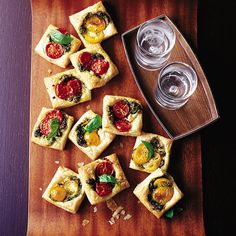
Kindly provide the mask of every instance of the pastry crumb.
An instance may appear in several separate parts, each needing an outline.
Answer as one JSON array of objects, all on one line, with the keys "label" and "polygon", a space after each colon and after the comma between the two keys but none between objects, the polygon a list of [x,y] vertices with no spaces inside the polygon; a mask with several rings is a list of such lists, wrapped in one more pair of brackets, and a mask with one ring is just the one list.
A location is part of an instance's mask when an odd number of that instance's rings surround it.
[{"label": "pastry crumb", "polygon": [[120,215],[125,215],[125,213],[126,213],[124,209],[120,212],[122,214]]},{"label": "pastry crumb", "polygon": [[56,160],[55,163],[56,164],[58,165],[59,163],[60,162]]},{"label": "pastry crumb", "polygon": [[137,201],[138,204],[140,204],[140,201]]},{"label": "pastry crumb", "polygon": [[130,220],[128,219],[132,218],[132,215],[128,214],[122,219],[126,220]]},{"label": "pastry crumb", "polygon": [[97,212],[97,208],[96,205],[93,209],[93,212],[96,213]]},{"label": "pastry crumb", "polygon": [[48,69],[48,73],[49,75],[52,74],[52,70],[50,69]]},{"label": "pastry crumb", "polygon": [[87,110],[91,109],[91,107],[92,106],[88,105],[86,107]]},{"label": "pastry crumb", "polygon": [[42,191],[42,188],[40,186],[39,190]]},{"label": "pastry crumb", "polygon": [[86,219],[85,218],[82,222],[82,225],[83,227],[87,225],[87,223],[88,225],[90,221]]},{"label": "pastry crumb", "polygon": [[120,143],[120,148],[123,148],[124,147],[123,143]]},{"label": "pastry crumb", "polygon": [[118,207],[115,201],[111,198],[112,199],[107,200],[106,203],[107,206],[113,213],[117,208]]},{"label": "pastry crumb", "polygon": [[115,223],[111,221],[111,220],[107,221],[111,224],[109,225],[113,225]]}]

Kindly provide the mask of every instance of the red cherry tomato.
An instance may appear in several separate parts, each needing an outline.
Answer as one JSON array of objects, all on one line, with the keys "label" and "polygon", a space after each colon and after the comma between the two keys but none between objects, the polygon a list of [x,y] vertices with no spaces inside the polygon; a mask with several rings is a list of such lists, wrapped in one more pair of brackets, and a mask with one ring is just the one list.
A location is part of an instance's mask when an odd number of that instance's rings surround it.
[{"label": "red cherry tomato", "polygon": [[54,42],[50,42],[52,43],[48,43],[46,46],[46,52],[47,56],[53,59],[57,59],[61,57],[63,55],[64,51],[62,46],[61,45]]},{"label": "red cherry tomato", "polygon": [[99,176],[104,175],[102,174],[112,175],[114,172],[113,164],[109,161],[104,161],[100,163],[96,166],[96,175]]},{"label": "red cherry tomato", "polygon": [[79,59],[80,63],[84,66],[89,69],[93,61],[93,59],[91,53],[87,52],[82,52],[84,53],[80,54]]},{"label": "red cherry tomato", "polygon": [[109,62],[103,59],[96,59],[98,60],[94,60],[91,66],[91,70],[97,75],[102,75],[106,73],[109,67]]},{"label": "red cherry tomato", "polygon": [[103,197],[101,196],[106,196],[112,193],[112,188],[113,188],[111,184],[109,183],[103,183],[97,182],[96,185],[96,192],[99,196]]},{"label": "red cherry tomato", "polygon": [[121,132],[126,132],[130,130],[132,125],[131,124],[129,121],[125,120],[117,120],[116,122],[115,120],[115,124],[114,122],[116,128]]},{"label": "red cherry tomato", "polygon": [[63,27],[61,28],[56,29],[61,33],[64,34],[68,34],[68,30],[67,32],[66,28]]},{"label": "red cherry tomato", "polygon": [[52,118],[56,118],[57,119],[59,123],[61,123],[63,119],[63,113],[61,111],[57,110],[53,110],[49,112],[43,120],[40,125],[40,131],[43,135],[47,136],[51,131],[51,126],[50,128],[51,120]]},{"label": "red cherry tomato", "polygon": [[123,119],[128,115],[129,111],[129,105],[123,100],[121,100],[117,102],[112,106],[112,110],[115,116],[120,119]]},{"label": "red cherry tomato", "polygon": [[66,99],[70,97],[78,95],[81,91],[82,87],[82,85],[80,81],[75,79],[76,80],[70,80],[66,83],[61,83],[57,84],[55,90],[57,98],[58,96],[61,99]]}]

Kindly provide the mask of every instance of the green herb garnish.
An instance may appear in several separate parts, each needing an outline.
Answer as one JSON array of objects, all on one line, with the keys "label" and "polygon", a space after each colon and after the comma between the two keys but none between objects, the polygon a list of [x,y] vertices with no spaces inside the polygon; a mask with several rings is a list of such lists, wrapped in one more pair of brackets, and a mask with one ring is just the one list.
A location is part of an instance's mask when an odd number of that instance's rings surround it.
[{"label": "green herb garnish", "polygon": [[101,126],[102,128],[102,118],[98,115],[95,116],[95,117],[90,120],[88,124],[84,127],[85,130],[90,133],[94,130],[96,130],[100,128]]},{"label": "green herb garnish", "polygon": [[53,41],[56,43],[63,45],[67,45],[71,43],[73,39],[70,35],[67,35],[63,34],[57,30],[51,30],[50,33],[49,33],[52,40]]},{"label": "green herb garnish", "polygon": [[183,208],[179,207],[175,207],[177,208],[173,208],[166,212],[165,215],[166,217],[170,219],[174,218],[175,215],[183,211]]},{"label": "green herb garnish", "polygon": [[50,122],[50,124],[51,132],[48,134],[47,139],[48,141],[52,139],[57,135],[60,125],[57,119],[56,118],[52,118]]},{"label": "green herb garnish", "polygon": [[104,174],[100,176],[99,175],[99,180],[100,182],[111,183],[115,184],[117,182],[115,177],[111,176],[111,175]]},{"label": "green herb garnish", "polygon": [[148,157],[149,159],[153,157],[154,155],[154,149],[151,143],[144,141],[142,141],[142,142],[148,150]]}]

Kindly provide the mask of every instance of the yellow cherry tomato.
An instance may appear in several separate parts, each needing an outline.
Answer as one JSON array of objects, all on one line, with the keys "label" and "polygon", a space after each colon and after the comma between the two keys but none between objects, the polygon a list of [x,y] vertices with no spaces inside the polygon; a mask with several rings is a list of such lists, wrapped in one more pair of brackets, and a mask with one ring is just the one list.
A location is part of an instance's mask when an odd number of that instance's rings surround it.
[{"label": "yellow cherry tomato", "polygon": [[85,31],[87,32],[83,34],[84,37],[86,41],[88,41],[90,43],[94,44],[99,43],[104,39],[104,35],[103,31],[97,33],[87,30],[89,31]]},{"label": "yellow cherry tomato", "polygon": [[146,161],[147,163],[149,159],[148,156],[148,150],[145,145],[141,143],[133,152],[132,155],[133,160],[137,165],[141,165],[146,163]]},{"label": "yellow cherry tomato", "polygon": [[154,185],[156,187],[167,187],[172,185],[172,184],[171,180],[170,180],[166,178],[159,178],[155,180]]},{"label": "yellow cherry tomato", "polygon": [[55,185],[57,186],[52,187],[52,189],[50,191],[50,197],[55,201],[62,202],[66,197],[66,191],[63,187],[59,186]]},{"label": "yellow cherry tomato", "polygon": [[145,167],[145,170],[152,172],[156,170],[160,165],[161,161],[161,158],[159,154],[158,153],[154,155],[156,156],[150,160]]},{"label": "yellow cherry tomato", "polygon": [[100,138],[96,131],[92,131],[91,133],[87,132],[84,134],[84,138],[88,146],[96,146],[100,144],[101,142]]},{"label": "yellow cherry tomato", "polygon": [[170,201],[174,194],[174,188],[172,187],[158,187],[153,193],[153,199],[159,203],[164,205],[165,204],[169,201]]},{"label": "yellow cherry tomato", "polygon": [[102,19],[95,15],[91,16],[88,20],[87,18],[85,25],[87,29],[88,30],[92,32],[98,33],[102,31],[106,28],[106,22]]},{"label": "yellow cherry tomato", "polygon": [[70,196],[73,196],[77,194],[79,189],[78,183],[76,181],[72,180],[69,180],[65,182],[64,187],[67,192]]}]

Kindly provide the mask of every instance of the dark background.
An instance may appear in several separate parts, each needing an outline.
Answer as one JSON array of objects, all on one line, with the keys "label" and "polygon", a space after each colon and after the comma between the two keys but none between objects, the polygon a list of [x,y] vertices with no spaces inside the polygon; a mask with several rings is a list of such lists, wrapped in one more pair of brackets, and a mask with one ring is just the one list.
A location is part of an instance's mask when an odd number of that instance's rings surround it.
[{"label": "dark background", "polygon": [[[236,75],[234,71],[236,67],[235,52],[236,18],[236,1],[221,1],[199,0],[198,23],[198,46],[197,55],[206,74],[214,95],[221,118],[217,122],[201,131],[202,141],[203,183],[204,211],[205,230],[207,235],[226,235],[230,232],[234,233],[236,214],[235,189],[236,169],[235,140],[234,111],[236,99],[235,85]],[[30,1],[24,0],[0,0],[0,109],[0,235],[25,235],[27,228],[27,203],[28,181],[28,139],[30,88],[31,33],[31,24]]]}]

